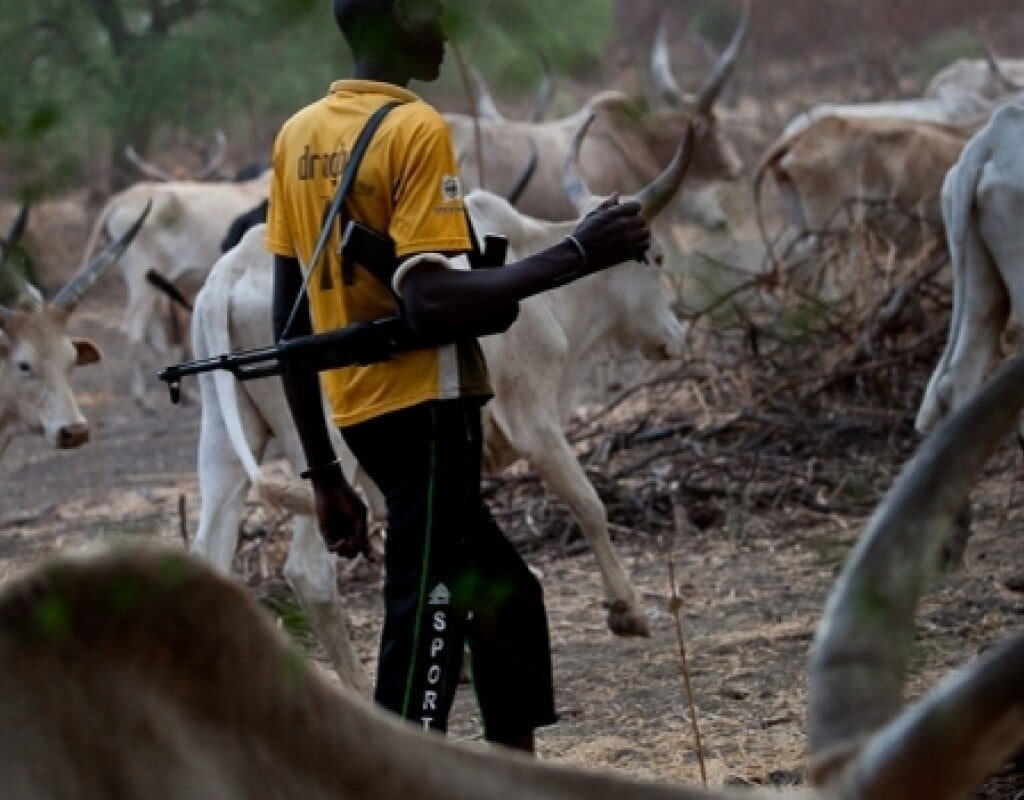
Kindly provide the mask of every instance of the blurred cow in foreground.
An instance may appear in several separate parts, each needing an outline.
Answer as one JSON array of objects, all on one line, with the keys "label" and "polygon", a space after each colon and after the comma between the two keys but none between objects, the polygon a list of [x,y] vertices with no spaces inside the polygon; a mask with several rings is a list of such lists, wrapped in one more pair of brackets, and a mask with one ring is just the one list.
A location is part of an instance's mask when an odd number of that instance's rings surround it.
[{"label": "blurred cow in foreground", "polygon": [[930,379],[916,418],[916,429],[926,434],[945,416],[967,402],[1001,358],[1001,337],[1011,311],[1024,320],[1024,163],[1020,157],[1024,135],[1024,106],[1010,105],[998,110],[986,126],[969,142],[943,184],[942,205],[953,276],[953,307],[946,347]]},{"label": "blurred cow in foreground", "polygon": [[127,293],[122,328],[128,340],[132,397],[141,405],[145,400],[148,372],[155,372],[155,367],[184,354],[183,342],[176,342],[169,333],[161,311],[162,296],[147,280],[147,273],[153,269],[187,296],[197,291],[220,254],[221,242],[232,221],[268,195],[270,171],[266,171],[256,179],[240,182],[197,182],[193,181],[141,182],[113,196],[99,213],[86,246],[85,258],[89,257],[102,234],[114,240],[123,234],[144,205],[151,202],[153,207],[150,221],[120,265]]},{"label": "blurred cow in foreground", "polygon": [[[657,359],[680,356],[685,335],[662,290],[659,270],[633,261],[522,302],[519,318],[506,333],[481,340],[495,394],[485,413],[485,468],[495,472],[518,458],[527,458],[550,488],[571,507],[596,554],[603,579],[610,628],[619,635],[648,635],[648,623],[641,602],[612,546],[604,507],[564,435],[559,412],[596,346],[607,341]],[[199,375],[202,409],[199,451],[199,477],[202,499],[200,525],[192,549],[226,571],[230,569],[249,483],[254,482],[262,494],[299,513],[285,571],[345,680],[357,686],[365,685],[365,676],[350,649],[345,618],[337,598],[333,562],[319,537],[312,516],[312,498],[306,485],[283,490],[263,475],[258,463],[271,437],[277,438],[296,473],[304,469],[305,459],[279,379],[238,384],[229,373]],[[197,358],[267,345],[271,330],[272,258],[263,247],[264,226],[258,226],[216,264],[197,299],[193,321],[193,342]],[[509,237],[509,258],[515,260],[562,241],[578,222],[551,223],[524,216],[495,194],[472,192],[465,201],[477,233],[499,232]],[[689,132],[668,169],[637,196],[649,220],[661,212],[680,187],[695,142]],[[569,181],[583,213],[595,204],[571,169]],[[334,437],[335,450],[349,457],[347,473],[351,479],[356,468],[339,436]],[[664,254],[655,246],[650,257],[660,263]]]},{"label": "blurred cow in foreground", "polygon": [[[42,434],[52,446],[63,449],[74,448],[89,440],[89,426],[77,403],[70,384],[70,373],[73,367],[95,363],[102,358],[98,347],[88,339],[70,338],[66,331],[68,317],[85,294],[126,250],[141,227],[149,211],[148,204],[121,237],[100,254],[59,291],[50,302],[44,302],[39,292],[20,277],[21,297],[15,308],[0,307],[0,457],[16,433]],[[6,251],[0,255],[0,271]]]},{"label": "blurred cow in foreground", "polygon": [[[654,49],[655,74],[668,108],[647,112],[622,92],[603,92],[589,99],[578,113],[562,119],[535,123],[479,119],[484,164],[480,165],[475,144],[474,118],[454,113],[445,114],[461,164],[461,173],[466,186],[503,191],[512,184],[522,164],[527,162],[532,140],[540,153],[538,169],[517,207],[528,215],[547,220],[566,220],[577,213],[562,191],[558,180],[562,163],[571,150],[574,134],[588,117],[597,115],[580,160],[583,176],[595,192],[633,191],[650,182],[669,160],[686,125],[696,124],[698,132],[690,178],[695,182],[736,178],[743,167],[737,152],[715,124],[714,107],[718,95],[733,74],[749,28],[751,0],[744,0],[743,14],[730,43],[697,95],[685,95],[671,77],[663,37],[659,37],[660,47]],[[726,223],[720,207],[702,211],[703,221],[712,228]]]},{"label": "blurred cow in foreground", "polygon": [[952,516],[991,451],[1014,423],[1024,402],[1024,362],[1018,361],[920,449],[863,532],[826,604],[810,658],[808,708],[810,788],[791,793],[687,788],[530,759],[511,751],[460,744],[418,729],[331,682],[303,659],[241,587],[179,553],[135,551],[53,562],[8,585],[0,595],[0,774],[5,800],[49,800],[119,796],[157,800],[516,800],[736,800],[753,796],[813,800],[962,800],[1024,744],[1024,636],[992,648],[906,709],[902,697],[913,643],[914,613]]}]

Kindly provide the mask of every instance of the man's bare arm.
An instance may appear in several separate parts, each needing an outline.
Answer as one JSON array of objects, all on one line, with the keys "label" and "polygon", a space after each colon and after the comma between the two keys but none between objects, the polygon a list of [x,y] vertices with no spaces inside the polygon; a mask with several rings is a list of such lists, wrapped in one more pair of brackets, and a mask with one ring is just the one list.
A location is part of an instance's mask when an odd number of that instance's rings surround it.
[{"label": "man's bare arm", "polygon": [[632,202],[620,204],[614,195],[582,221],[573,234],[584,251],[568,240],[539,253],[498,269],[470,270],[452,270],[435,263],[426,262],[410,270],[401,287],[407,315],[414,329],[435,335],[446,331],[473,330],[487,325],[493,314],[522,299],[633,258],[650,245],[650,231],[640,214],[640,204]]},{"label": "man's bare arm", "polygon": [[[366,549],[366,508],[345,480],[329,437],[318,374],[308,370],[287,370],[281,377],[285,392],[306,458],[314,491],[317,516],[321,534],[332,551],[344,556],[351,557]],[[291,329],[285,331],[293,307],[302,290],[302,273],[297,259],[274,255],[273,328],[274,338],[276,342],[285,335],[293,337],[312,333],[306,295],[302,295]]]}]

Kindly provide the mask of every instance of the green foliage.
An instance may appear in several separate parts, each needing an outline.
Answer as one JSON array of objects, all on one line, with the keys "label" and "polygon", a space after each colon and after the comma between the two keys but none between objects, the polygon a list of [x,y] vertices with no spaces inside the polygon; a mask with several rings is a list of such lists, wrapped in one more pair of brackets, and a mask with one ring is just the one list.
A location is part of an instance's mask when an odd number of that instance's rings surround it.
[{"label": "green foliage", "polygon": [[[131,143],[144,155],[152,155],[177,132],[186,131],[202,142],[217,128],[225,129],[232,144],[256,157],[268,155],[271,134],[288,115],[323,94],[330,81],[348,72],[348,52],[338,33],[327,0],[267,0],[252,4],[229,0],[0,0],[0,95],[7,101],[0,117],[0,156],[21,195],[43,195],[97,173],[107,162],[120,160],[124,145]],[[502,88],[533,89],[541,72],[537,52],[542,50],[557,70],[582,70],[597,63],[610,30],[611,0],[561,0],[558,17],[572,23],[552,24],[552,6],[545,0],[448,0],[452,38],[462,42],[469,57]],[[455,70],[448,69],[439,90],[456,85]]]},{"label": "green foliage", "polygon": [[556,5],[547,0],[448,0],[446,7],[448,31],[451,37],[463,50],[467,58],[480,68],[494,86],[504,89],[534,91],[542,73],[540,54],[547,58],[556,72],[582,73],[598,64],[612,30],[612,4],[610,0],[560,0]]},{"label": "green foliage", "polygon": [[977,58],[982,56],[982,49],[975,35],[965,28],[955,28],[944,31],[929,38],[910,56],[908,66],[915,78],[925,83],[941,69],[949,65],[959,58]]}]

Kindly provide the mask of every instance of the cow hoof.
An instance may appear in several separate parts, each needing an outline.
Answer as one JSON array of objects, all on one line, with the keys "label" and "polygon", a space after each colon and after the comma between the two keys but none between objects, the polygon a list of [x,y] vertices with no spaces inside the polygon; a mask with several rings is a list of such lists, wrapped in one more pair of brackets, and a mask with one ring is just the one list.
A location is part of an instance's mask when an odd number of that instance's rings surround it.
[{"label": "cow hoof", "polygon": [[608,625],[613,634],[620,637],[651,637],[649,622],[645,613],[639,611],[623,601],[615,601],[607,604],[608,612]]}]

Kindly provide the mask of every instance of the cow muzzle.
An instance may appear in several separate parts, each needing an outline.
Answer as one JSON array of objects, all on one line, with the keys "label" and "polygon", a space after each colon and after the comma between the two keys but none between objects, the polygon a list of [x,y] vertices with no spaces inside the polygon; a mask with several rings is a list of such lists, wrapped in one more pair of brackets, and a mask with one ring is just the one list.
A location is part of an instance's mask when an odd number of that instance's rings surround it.
[{"label": "cow muzzle", "polygon": [[74,449],[88,442],[90,437],[90,432],[88,424],[84,423],[75,423],[62,426],[57,430],[55,444],[58,449]]}]

